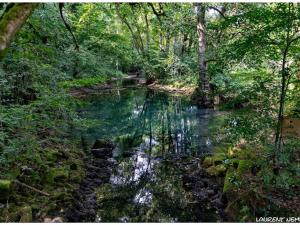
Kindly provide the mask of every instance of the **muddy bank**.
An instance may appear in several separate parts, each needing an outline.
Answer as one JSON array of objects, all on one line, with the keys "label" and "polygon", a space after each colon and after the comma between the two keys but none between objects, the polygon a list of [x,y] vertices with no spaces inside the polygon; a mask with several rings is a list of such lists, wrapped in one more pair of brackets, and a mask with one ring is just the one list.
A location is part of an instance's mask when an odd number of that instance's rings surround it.
[{"label": "muddy bank", "polygon": [[110,141],[101,139],[96,141],[91,151],[91,155],[90,159],[86,163],[86,176],[80,185],[80,186],[73,194],[73,202],[72,207],[67,210],[65,217],[68,222],[93,222],[96,220],[97,208],[96,189],[105,184],[108,183],[111,175],[112,169],[115,165],[115,164],[112,158],[112,153],[114,146]]},{"label": "muddy bank", "polygon": [[[165,92],[169,93],[173,95],[182,95],[191,96],[194,92],[196,87],[186,87],[176,88],[169,85],[160,84],[156,82],[151,84],[147,85],[144,79],[143,78],[129,77],[124,77],[123,79],[117,80],[115,79],[111,80],[104,84],[100,84],[90,87],[82,87],[74,88],[70,89],[69,93],[73,96],[79,98],[83,98],[88,96],[94,94],[105,91],[112,91],[116,90],[119,91],[125,88],[144,87],[146,87],[152,90],[161,92]],[[119,82],[119,85],[116,83]]]},{"label": "muddy bank", "polygon": [[206,208],[204,209],[211,211],[214,216],[215,221],[226,221],[226,216],[225,212],[226,204],[226,200],[223,195],[222,191],[223,187],[223,181],[222,177],[215,176],[209,175],[204,167],[203,169],[203,161],[204,157],[199,157],[201,158],[196,158],[187,162],[180,158],[177,158],[173,163],[183,172],[182,181],[183,187],[186,192],[188,200],[195,204],[193,207],[197,207],[200,209]]},{"label": "muddy bank", "polygon": [[145,79],[137,76],[135,75],[129,75],[127,76],[119,79],[117,78],[113,78],[103,84],[99,84],[89,87],[79,87],[70,89],[69,93],[73,96],[79,98],[87,97],[87,96],[101,92],[106,91],[111,91],[115,90],[119,91],[126,87],[126,88],[133,87],[140,87],[145,85],[146,83]]}]

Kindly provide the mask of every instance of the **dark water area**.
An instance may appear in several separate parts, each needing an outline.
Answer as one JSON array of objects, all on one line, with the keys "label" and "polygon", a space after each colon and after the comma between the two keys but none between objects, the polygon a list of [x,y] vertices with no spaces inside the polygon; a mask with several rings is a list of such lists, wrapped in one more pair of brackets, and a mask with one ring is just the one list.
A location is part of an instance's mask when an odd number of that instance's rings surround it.
[{"label": "dark water area", "polygon": [[84,145],[90,146],[96,139],[105,138],[112,140],[117,146],[112,154],[115,165],[110,178],[110,182],[99,187],[97,191],[98,206],[96,222],[189,222],[218,221],[222,220],[215,209],[190,197],[190,193],[184,186],[183,180],[187,172],[199,167],[203,155],[213,152],[213,139],[209,132],[209,127],[216,112],[211,109],[202,109],[192,105],[188,97],[180,97],[141,88],[136,89],[125,89],[117,91],[109,91],[89,97],[84,105],[78,109],[80,117],[90,120],[88,129],[80,134]]}]

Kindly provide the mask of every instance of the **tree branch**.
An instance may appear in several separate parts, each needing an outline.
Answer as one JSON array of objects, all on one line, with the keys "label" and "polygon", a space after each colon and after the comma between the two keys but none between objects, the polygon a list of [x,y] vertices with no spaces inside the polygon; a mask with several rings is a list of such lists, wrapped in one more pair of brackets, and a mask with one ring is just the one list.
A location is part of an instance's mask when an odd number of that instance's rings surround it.
[{"label": "tree branch", "polygon": [[207,8],[212,9],[216,11],[225,19],[227,19],[227,18],[222,11],[217,8],[213,6],[210,6]]},{"label": "tree branch", "polygon": [[70,33],[73,39],[75,45],[75,49],[78,51],[79,50],[79,46],[77,42],[76,38],[72,31],[70,26],[69,25],[66,21],[63,15],[63,11],[62,10],[64,6],[64,3],[59,3],[59,7],[60,15],[62,19],[65,26]]}]

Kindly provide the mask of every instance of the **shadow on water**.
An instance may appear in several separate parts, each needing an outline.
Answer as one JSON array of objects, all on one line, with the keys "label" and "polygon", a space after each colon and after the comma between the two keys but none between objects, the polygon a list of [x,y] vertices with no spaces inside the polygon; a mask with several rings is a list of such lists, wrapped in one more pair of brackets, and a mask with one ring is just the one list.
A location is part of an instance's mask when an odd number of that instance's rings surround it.
[{"label": "shadow on water", "polygon": [[[198,160],[201,155],[211,152],[213,147],[208,128],[213,111],[209,109],[200,109],[192,105],[188,99],[183,97],[177,97],[140,88],[141,89],[127,89],[120,91],[103,93],[88,99],[88,103],[79,110],[81,117],[94,120],[93,125],[84,133],[84,142],[91,143],[98,138],[108,138],[114,140],[117,145],[113,156],[118,165],[114,170],[110,179],[110,183],[99,188],[97,195],[99,206],[97,221],[112,222],[147,222],[170,222],[183,221],[187,222],[200,221],[215,221],[219,219],[215,211],[198,202],[190,200],[182,186],[182,171],[181,166],[184,161]],[[179,159],[180,164],[176,163]]]}]

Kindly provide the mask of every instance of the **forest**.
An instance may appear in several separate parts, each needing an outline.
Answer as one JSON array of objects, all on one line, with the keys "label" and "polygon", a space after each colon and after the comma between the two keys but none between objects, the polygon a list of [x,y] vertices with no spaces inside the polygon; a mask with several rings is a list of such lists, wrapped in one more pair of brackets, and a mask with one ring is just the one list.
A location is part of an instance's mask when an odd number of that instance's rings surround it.
[{"label": "forest", "polygon": [[300,222],[300,3],[165,3],[161,2],[127,3],[19,3],[7,2],[0,5],[0,222]]}]

